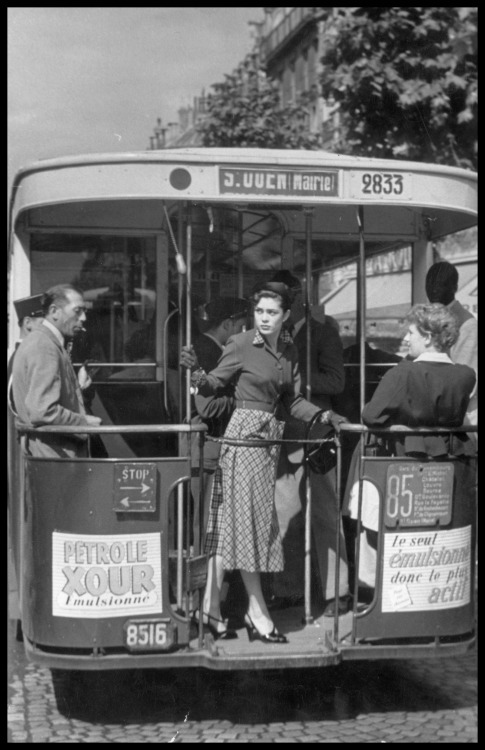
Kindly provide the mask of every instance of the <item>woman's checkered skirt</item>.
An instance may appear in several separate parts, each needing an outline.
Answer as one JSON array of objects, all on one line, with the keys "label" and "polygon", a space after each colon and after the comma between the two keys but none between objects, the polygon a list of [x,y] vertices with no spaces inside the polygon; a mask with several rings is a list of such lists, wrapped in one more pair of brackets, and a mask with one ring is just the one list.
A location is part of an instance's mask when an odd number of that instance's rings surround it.
[{"label": "woman's checkered skirt", "polygon": [[[256,572],[275,572],[283,570],[283,556],[281,539],[274,501],[275,478],[280,449],[280,444],[258,447],[235,446],[223,444],[215,475],[206,537],[205,550],[208,555],[221,554],[225,570],[240,569]],[[225,432],[226,438],[253,439],[281,439],[285,422],[278,421],[272,414],[257,410],[236,409]]]}]

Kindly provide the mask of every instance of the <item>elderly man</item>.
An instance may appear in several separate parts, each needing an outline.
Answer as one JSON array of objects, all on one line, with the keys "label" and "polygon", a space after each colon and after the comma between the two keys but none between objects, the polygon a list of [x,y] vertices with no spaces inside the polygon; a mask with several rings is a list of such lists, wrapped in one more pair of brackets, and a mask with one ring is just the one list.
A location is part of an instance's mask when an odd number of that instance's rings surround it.
[{"label": "elderly man", "polygon": [[[34,426],[53,425],[80,426],[100,425],[100,418],[86,414],[81,389],[65,346],[67,341],[82,331],[87,316],[82,293],[70,284],[55,285],[42,296],[42,307],[44,318],[42,323],[21,342],[15,354],[12,371],[12,382],[13,396],[19,420]],[[77,435],[48,435],[28,436],[28,450],[33,456],[70,457],[87,455],[87,439],[81,428]]]}]

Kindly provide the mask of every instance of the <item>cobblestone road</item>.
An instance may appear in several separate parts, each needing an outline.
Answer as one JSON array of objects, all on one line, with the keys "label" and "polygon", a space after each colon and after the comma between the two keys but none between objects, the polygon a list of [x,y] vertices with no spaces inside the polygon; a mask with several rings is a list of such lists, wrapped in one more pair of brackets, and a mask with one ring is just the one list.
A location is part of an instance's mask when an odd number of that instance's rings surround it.
[{"label": "cobblestone road", "polygon": [[121,672],[102,674],[79,673],[74,677],[34,666],[25,662],[22,645],[14,639],[14,621],[9,621],[8,743],[140,742],[145,743],[194,742],[198,743],[285,742],[349,743],[354,742],[405,743],[424,742],[477,743],[477,669],[475,651],[462,657],[427,661],[350,663],[318,670],[290,670],[286,672],[260,672],[216,673],[205,670]]}]

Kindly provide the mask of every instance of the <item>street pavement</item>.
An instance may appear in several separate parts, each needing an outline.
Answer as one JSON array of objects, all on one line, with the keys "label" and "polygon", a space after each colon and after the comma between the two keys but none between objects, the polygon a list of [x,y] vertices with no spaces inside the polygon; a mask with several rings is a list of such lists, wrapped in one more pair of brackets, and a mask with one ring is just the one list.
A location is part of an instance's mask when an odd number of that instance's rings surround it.
[{"label": "street pavement", "polygon": [[219,673],[204,669],[123,671],[104,673],[72,673],[45,669],[26,662],[22,644],[15,639],[15,621],[8,620],[8,743],[139,742],[143,743],[184,742],[204,743],[281,742],[351,743],[356,742],[449,743],[477,743],[477,659],[475,650],[461,657],[427,660],[356,662],[319,669],[295,669],[284,671]]}]

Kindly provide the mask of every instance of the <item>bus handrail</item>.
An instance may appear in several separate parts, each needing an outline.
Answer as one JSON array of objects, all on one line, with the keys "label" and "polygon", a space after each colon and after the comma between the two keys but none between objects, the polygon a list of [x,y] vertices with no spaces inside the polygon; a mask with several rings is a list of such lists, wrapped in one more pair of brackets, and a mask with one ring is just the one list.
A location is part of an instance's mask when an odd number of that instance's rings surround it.
[{"label": "bus handrail", "polygon": [[358,423],[343,423],[339,425],[339,430],[343,432],[357,432],[361,433],[396,434],[404,433],[409,434],[424,434],[428,435],[441,434],[453,434],[467,432],[478,432],[478,425],[464,425],[452,427],[435,427],[421,426],[411,427],[404,425],[395,425],[387,427],[371,427]]},{"label": "bus handrail", "polygon": [[208,428],[205,424],[190,425],[186,424],[171,425],[159,424],[117,425],[104,426],[100,425],[95,426],[83,425],[53,425],[35,426],[31,424],[16,422],[16,428],[20,433],[35,434],[41,433],[58,434],[111,434],[118,433],[122,434],[157,433],[181,433],[206,432]]},{"label": "bus handrail", "polygon": [[[96,426],[82,425],[53,425],[35,426],[31,424],[16,422],[16,429],[22,434],[91,434],[115,434],[166,433],[171,434],[178,433],[207,432],[208,427],[204,424],[153,424]],[[452,427],[410,427],[403,425],[396,425],[388,427],[374,427],[370,428],[360,423],[342,423],[336,428],[336,432],[384,434],[453,434],[467,432],[478,432],[478,425],[464,425]],[[310,444],[334,441],[334,437],[307,439],[289,439],[285,438],[269,440],[248,440],[232,438],[216,438],[209,436],[210,441],[242,446],[260,446],[289,443],[294,444]]]}]

